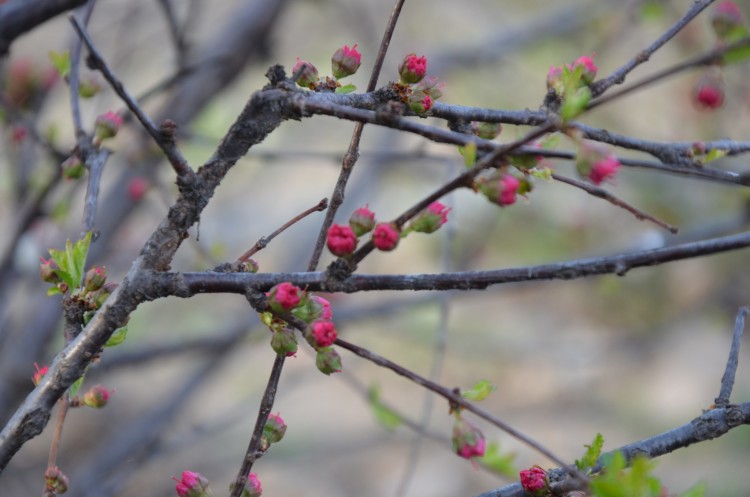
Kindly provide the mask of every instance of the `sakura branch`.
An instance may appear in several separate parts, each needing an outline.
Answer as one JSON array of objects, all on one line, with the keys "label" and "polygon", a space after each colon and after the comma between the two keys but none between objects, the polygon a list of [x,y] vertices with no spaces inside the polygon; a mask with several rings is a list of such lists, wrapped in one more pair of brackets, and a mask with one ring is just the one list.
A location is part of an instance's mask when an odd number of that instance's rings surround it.
[{"label": "sakura branch", "polygon": [[740,341],[744,330],[745,319],[750,311],[749,307],[742,307],[738,312],[737,316],[729,355],[726,366],[725,372],[721,380],[721,388],[719,396],[715,400],[716,407],[728,407],[738,365]]}]

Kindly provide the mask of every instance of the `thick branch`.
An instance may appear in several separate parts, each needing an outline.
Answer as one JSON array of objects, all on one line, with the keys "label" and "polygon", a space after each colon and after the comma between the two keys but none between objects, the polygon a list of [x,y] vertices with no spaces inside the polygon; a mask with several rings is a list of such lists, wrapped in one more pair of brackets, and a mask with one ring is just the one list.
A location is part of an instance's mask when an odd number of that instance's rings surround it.
[{"label": "thick branch", "polygon": [[88,0],[13,0],[0,6],[0,56],[7,54],[9,47],[17,37],[43,23],[69,10],[85,4]]}]

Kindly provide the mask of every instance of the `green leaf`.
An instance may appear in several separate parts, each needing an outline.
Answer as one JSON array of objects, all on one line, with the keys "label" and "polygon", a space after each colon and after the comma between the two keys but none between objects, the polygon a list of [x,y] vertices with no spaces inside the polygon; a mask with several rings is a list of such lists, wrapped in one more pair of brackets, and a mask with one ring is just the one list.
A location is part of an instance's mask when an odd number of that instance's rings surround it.
[{"label": "green leaf", "polygon": [[663,6],[661,1],[652,1],[645,1],[641,6],[641,18],[644,20],[659,20],[664,16],[665,12],[664,6]]},{"label": "green leaf", "polygon": [[355,91],[356,90],[356,86],[352,84],[348,84],[340,87],[337,87],[335,91],[336,94],[347,94]]},{"label": "green leaf", "polygon": [[530,170],[530,173],[533,177],[544,180],[552,180],[552,173],[553,173],[552,169],[548,167],[542,168],[535,168]]},{"label": "green leaf", "polygon": [[466,145],[458,148],[460,154],[463,156],[465,164],[467,168],[471,168],[475,164],[477,156],[477,144],[474,142],[470,142]]},{"label": "green leaf", "polygon": [[78,287],[83,279],[84,267],[88,250],[91,242],[92,232],[88,232],[83,239],[77,241],[74,245],[68,240],[64,251],[53,249],[48,249],[52,258],[57,264],[59,268],[55,272],[68,286],[71,290]]},{"label": "green leaf", "polygon": [[501,453],[499,443],[492,442],[487,445],[484,456],[476,458],[477,462],[487,468],[499,474],[510,478],[512,477],[516,477],[518,473],[513,463],[516,456],[514,453],[505,454]]},{"label": "green leaf", "polygon": [[78,393],[83,383],[85,374],[84,374],[77,380],[72,384],[69,390],[69,398],[71,398],[75,397]]},{"label": "green leaf", "polygon": [[[722,60],[724,64],[733,64],[745,62],[750,59],[750,45],[746,44],[732,49],[728,51],[723,55]],[[750,36],[750,32],[746,26],[742,25],[737,25],[726,37],[724,42],[728,44],[738,42]]]},{"label": "green leaf", "polygon": [[368,394],[370,405],[377,420],[388,430],[394,430],[404,422],[400,416],[388,407],[384,406],[380,400],[380,393],[378,385],[374,385],[369,388]]},{"label": "green leaf", "polygon": [[563,102],[560,113],[562,119],[567,122],[573,119],[582,113],[591,99],[591,90],[587,87],[582,87],[566,96]]},{"label": "green leaf", "polygon": [[678,496],[680,497],[704,497],[705,491],[705,484],[700,483],[683,493]]},{"label": "green leaf", "polygon": [[559,133],[554,133],[546,136],[540,143],[541,148],[546,150],[555,148],[559,145],[561,137]]},{"label": "green leaf", "polygon": [[59,53],[61,52],[50,51],[48,55],[51,62],[53,66],[58,72],[62,78],[67,78],[69,74],[71,66],[70,53],[67,49],[66,51]]},{"label": "green leaf", "polygon": [[113,347],[122,344],[126,340],[128,331],[128,327],[124,326],[115,330],[111,336],[107,341],[103,347]]},{"label": "green leaf", "polygon": [[727,155],[729,151],[715,148],[707,152],[702,162],[705,163],[704,164],[721,158]]},{"label": "green leaf", "polygon": [[50,296],[56,295],[58,294],[62,294],[62,292],[56,287],[58,286],[51,286],[47,291],[47,295]]},{"label": "green leaf", "polygon": [[463,391],[461,392],[461,396],[469,400],[475,401],[479,401],[483,400],[489,396],[491,392],[492,392],[498,388],[496,387],[486,380],[481,380],[472,387],[472,389]]},{"label": "green leaf", "polygon": [[595,466],[600,455],[604,442],[603,436],[598,432],[591,445],[584,445],[587,449],[585,454],[582,459],[575,462],[577,469],[584,470]]}]

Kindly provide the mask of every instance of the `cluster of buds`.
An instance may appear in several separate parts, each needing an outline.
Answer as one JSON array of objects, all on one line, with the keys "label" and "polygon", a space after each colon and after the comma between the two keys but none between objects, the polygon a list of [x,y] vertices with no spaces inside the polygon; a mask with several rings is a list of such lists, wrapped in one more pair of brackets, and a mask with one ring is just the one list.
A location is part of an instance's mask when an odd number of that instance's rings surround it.
[{"label": "cluster of buds", "polygon": [[331,253],[339,257],[350,257],[354,252],[362,236],[371,233],[371,240],[377,249],[383,251],[391,251],[395,249],[401,239],[412,232],[433,233],[447,222],[450,209],[438,201],[434,202],[412,219],[409,225],[401,232],[395,224],[384,222],[377,222],[375,215],[367,206],[356,209],[349,218],[348,225],[333,224],[328,232],[327,245]]},{"label": "cluster of buds", "polygon": [[442,96],[445,84],[440,82],[438,78],[434,76],[426,76],[427,70],[427,59],[423,56],[418,56],[414,53],[409,53],[398,66],[398,70],[400,78],[399,84],[403,90],[403,97],[404,101],[412,111],[419,114],[427,112],[434,106],[434,102]]},{"label": "cluster of buds", "polygon": [[537,497],[545,496],[549,494],[549,480],[548,482],[547,472],[538,466],[533,466],[533,467],[520,471],[520,481],[523,488],[527,493]]},{"label": "cluster of buds", "polygon": [[475,188],[484,195],[491,202],[503,207],[511,205],[515,203],[518,195],[524,195],[531,191],[532,186],[529,180],[525,177],[520,179],[514,175],[500,170],[497,170],[488,176],[479,178],[475,184]]},{"label": "cluster of buds", "polygon": [[83,396],[80,400],[80,405],[98,409],[102,408],[106,406],[112,393],[113,392],[100,385],[93,386]]},{"label": "cluster of buds", "polygon": [[[551,66],[548,72],[546,82],[547,88],[562,97],[569,91],[574,91],[580,88],[588,86],[595,80],[598,70],[598,68],[593,59],[594,55],[589,56],[582,56],[577,59],[571,64],[567,64],[563,66]],[[580,69],[580,74],[577,73]]]},{"label": "cluster of buds", "polygon": [[179,481],[176,477],[171,477],[177,483],[175,489],[179,497],[213,497],[213,494],[209,487],[209,480],[197,472],[188,471],[184,471]]},{"label": "cluster of buds", "polygon": [[[328,374],[341,371],[341,360],[338,354],[332,346],[337,338],[337,331],[332,320],[333,316],[330,303],[323,297],[311,294],[288,282],[283,282],[273,287],[267,294],[267,300],[269,308],[276,313],[289,313],[308,324],[303,333],[306,340],[317,352],[316,364],[323,373]],[[291,356],[296,354],[298,346],[296,336],[283,319],[275,317],[270,313],[264,313],[262,319],[272,332],[271,346],[278,355]]]},{"label": "cluster of buds", "polygon": [[68,489],[69,482],[67,476],[56,466],[47,468],[44,477],[46,490],[56,495],[66,493]]},{"label": "cluster of buds", "polygon": [[618,159],[612,154],[598,145],[583,141],[579,147],[576,164],[576,168],[578,172],[582,177],[586,178],[596,185],[599,185],[605,181],[613,179],[616,175],[621,165]]},{"label": "cluster of buds", "polygon": [[361,64],[361,54],[357,48],[357,43],[351,47],[345,45],[334,52],[331,59],[332,76],[326,76],[324,80],[320,78],[318,70],[311,62],[302,60],[297,56],[296,63],[292,69],[292,76],[296,77],[295,82],[301,87],[317,91],[325,90],[336,91],[339,93],[347,93],[357,89],[352,85],[342,86],[339,81],[340,80],[356,73]]},{"label": "cluster of buds", "polygon": [[482,457],[485,453],[486,444],[484,436],[479,429],[459,415],[457,413],[452,434],[452,444],[454,452],[461,457],[472,460],[476,457]]}]

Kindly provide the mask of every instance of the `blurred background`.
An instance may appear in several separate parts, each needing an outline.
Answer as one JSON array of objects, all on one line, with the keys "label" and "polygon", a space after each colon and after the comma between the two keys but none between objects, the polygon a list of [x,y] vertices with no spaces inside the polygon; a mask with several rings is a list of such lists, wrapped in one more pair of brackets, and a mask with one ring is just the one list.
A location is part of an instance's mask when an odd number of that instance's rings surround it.
[{"label": "blurred background", "polygon": [[[746,254],[738,252],[585,280],[496,286],[481,292],[387,292],[329,296],[340,336],[450,387],[468,388],[484,378],[498,387],[482,406],[571,462],[601,432],[606,451],[686,423],[709,407],[718,393],[738,306],[748,303]],[[58,465],[71,478],[69,496],[174,496],[173,477],[188,469],[209,477],[216,495],[225,495],[246,449],[273,358],[269,334],[240,295],[204,295],[189,300],[169,299],[142,305],[130,319],[128,341],[107,353],[86,380],[116,390],[105,410],[72,410],[66,423]],[[328,74],[330,56],[340,45],[357,43],[364,63],[351,82],[364,90],[393,3],[380,0],[214,0],[97,2],[88,28],[94,40],[130,93],[144,98],[144,107],[157,122],[170,117],[180,125],[181,147],[194,169],[207,160],[250,95],[265,84],[264,72],[277,62],[289,70],[299,56]],[[285,439],[254,465],[267,495],[346,496],[471,496],[516,480],[517,476],[475,467],[451,453],[448,404],[409,382],[342,350],[344,373],[327,377],[316,371],[313,354],[303,345],[297,357],[286,362],[275,406],[289,426]],[[374,253],[359,266],[360,273],[417,273],[516,267],[661,246],[746,230],[749,192],[739,187],[623,167],[610,191],[681,229],[676,236],[565,184],[540,182],[529,198],[502,210],[469,190],[447,196],[451,222],[433,235],[411,235],[393,253]],[[380,77],[380,85],[397,78],[396,66],[410,51],[428,57],[428,73],[447,83],[442,102],[502,109],[537,109],[543,102],[547,69],[593,53],[601,75],[607,75],[665,31],[692,5],[692,1],[407,1]],[[38,258],[80,236],[85,181],[60,181],[59,165],[75,145],[67,86],[59,81],[12,113],[5,104],[0,175],[0,423],[5,423],[32,388],[33,363],[47,364],[63,345],[59,303],[38,277]],[[233,168],[174,261],[173,270],[198,271],[236,258],[262,237],[331,193],[354,125],[325,116],[285,124]],[[116,152],[106,165],[96,224],[101,233],[88,261],[106,266],[111,282],[121,279],[176,195],[173,172],[133,123],[108,145]],[[695,108],[691,94],[703,71],[684,73],[591,112],[581,122],[633,137],[661,141],[746,140],[750,92],[747,66],[725,69],[726,106],[712,113]],[[382,219],[391,219],[459,172],[464,164],[456,148],[374,126],[366,126],[358,162],[337,222],[365,203]],[[749,495],[746,471],[750,429],[741,426],[722,438],[685,449],[658,460],[658,474],[673,493],[703,481],[712,497]],[[70,50],[75,37],[64,15],[18,39],[1,68],[6,86],[20,63],[42,76],[50,70],[48,52]],[[323,215],[313,215],[293,227],[256,256],[262,271],[301,271],[306,267]],[[3,496],[39,494],[53,429],[52,422],[42,435],[26,444],[0,478]],[[629,82],[713,47],[714,39],[705,13],[627,78]],[[475,421],[517,469],[552,463],[491,426]],[[104,90],[81,105],[89,131],[97,114],[124,107],[100,76],[83,67],[82,78],[100,83]],[[408,425],[386,427],[378,420],[367,394],[375,387],[382,402],[413,423],[429,420],[420,438]],[[732,400],[750,400],[749,356],[744,347]],[[743,156],[712,162],[719,169],[747,171]],[[498,141],[511,141],[526,130],[507,125]],[[571,162],[548,161],[561,174],[576,175]],[[645,157],[625,150],[612,150],[622,157]]]}]

